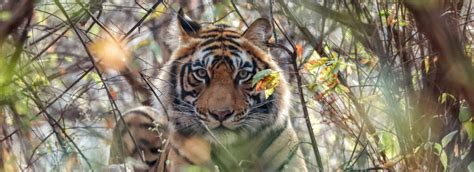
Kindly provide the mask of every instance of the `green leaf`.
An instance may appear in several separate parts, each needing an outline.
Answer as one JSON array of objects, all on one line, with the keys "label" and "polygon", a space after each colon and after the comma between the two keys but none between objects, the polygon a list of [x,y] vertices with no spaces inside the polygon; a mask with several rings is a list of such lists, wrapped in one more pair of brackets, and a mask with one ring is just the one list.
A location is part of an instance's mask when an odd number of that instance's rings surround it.
[{"label": "green leaf", "polygon": [[69,56],[65,56],[64,59],[65,61],[69,62],[73,62],[73,57]]},{"label": "green leaf", "polygon": [[446,147],[453,138],[458,131],[457,130],[450,132],[450,133],[443,137],[441,141],[442,147]]},{"label": "green leaf", "polygon": [[424,62],[425,72],[428,73],[430,69],[430,65],[429,56],[426,56],[423,61]]},{"label": "green leaf", "polygon": [[99,75],[96,73],[92,72],[87,75],[89,76],[97,83],[101,83],[102,82]]},{"label": "green leaf", "polygon": [[260,71],[256,73],[253,77],[252,81],[252,85],[255,86],[255,84],[259,82],[261,80],[266,76],[270,75],[270,74],[274,71],[270,69],[266,69],[261,71]]},{"label": "green leaf", "polygon": [[189,166],[188,166],[183,170],[186,172],[209,172],[209,169],[208,169],[204,167],[193,165]]},{"label": "green leaf", "polygon": [[400,27],[403,27],[408,26],[409,22],[405,20],[401,20],[401,18],[398,23]]},{"label": "green leaf", "polygon": [[49,55],[50,63],[52,65],[57,65],[57,62],[59,58],[58,55],[59,54],[53,53]]},{"label": "green leaf", "polygon": [[468,122],[464,122],[463,124],[463,128],[465,129],[468,136],[470,142],[474,141],[474,123],[473,123],[469,121]]},{"label": "green leaf", "polygon": [[452,98],[450,99],[456,100],[456,98],[452,95],[448,93],[443,93],[438,97],[438,101],[441,103],[445,103],[447,99],[447,97]]},{"label": "green leaf", "polygon": [[265,90],[264,91],[265,97],[267,98],[273,94],[274,90],[274,88],[278,86],[280,81],[280,74],[276,71],[274,71],[270,69],[266,69],[259,72],[253,77],[252,83],[255,88],[255,89],[257,92]]},{"label": "green leaf", "polygon": [[0,22],[9,21],[12,17],[12,16],[11,12],[7,11],[0,11]]},{"label": "green leaf", "polygon": [[19,100],[14,103],[14,107],[16,111],[19,115],[25,115],[30,114],[30,109],[27,103],[27,100]]},{"label": "green leaf", "polygon": [[391,15],[392,11],[391,13],[391,10],[384,10],[379,12],[379,16],[383,17]]},{"label": "green leaf", "polygon": [[420,145],[421,146],[417,146],[414,151],[415,154],[420,150],[422,146]]},{"label": "green leaf", "polygon": [[464,122],[468,121],[471,117],[471,115],[468,107],[466,106],[461,106],[460,109],[459,115],[458,117],[460,122]]},{"label": "green leaf", "polygon": [[320,67],[326,64],[328,60],[328,58],[326,57],[323,57],[319,58],[311,58],[307,61],[306,62],[304,65],[305,69],[311,72]]},{"label": "green leaf", "polygon": [[469,172],[474,172],[474,161],[472,161],[468,166],[468,168]]},{"label": "green leaf", "polygon": [[434,143],[434,147],[438,154],[439,156],[443,150],[443,149],[442,145],[438,143]]},{"label": "green leaf", "polygon": [[440,155],[440,160],[444,168],[444,170],[445,172],[448,166],[448,161],[447,156],[445,151],[443,150]]},{"label": "green leaf", "polygon": [[381,149],[386,153],[389,158],[394,157],[400,153],[398,153],[397,144],[396,137],[392,134],[388,132],[380,132],[380,138]]}]

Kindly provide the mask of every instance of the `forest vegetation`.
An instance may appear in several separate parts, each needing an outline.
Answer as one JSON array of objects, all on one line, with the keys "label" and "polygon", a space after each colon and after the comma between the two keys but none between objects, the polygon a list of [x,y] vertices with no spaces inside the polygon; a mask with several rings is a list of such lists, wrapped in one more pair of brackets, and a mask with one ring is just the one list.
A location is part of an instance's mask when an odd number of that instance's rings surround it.
[{"label": "forest vegetation", "polygon": [[[309,171],[350,171],[354,170],[381,171],[474,171],[474,39],[474,5],[472,0],[258,0],[133,0],[0,0],[0,171],[61,171],[101,169],[107,166],[113,128],[118,115],[131,108],[143,105],[151,105],[158,91],[153,85],[161,68],[169,59],[172,51],[167,44],[168,27],[181,7],[190,18],[204,25],[222,23],[244,30],[257,18],[263,17],[272,21],[273,29],[272,37],[267,44],[269,50],[282,69],[290,84],[292,93],[290,114],[293,126],[297,132]],[[262,88],[272,80],[272,74],[260,83]]]}]

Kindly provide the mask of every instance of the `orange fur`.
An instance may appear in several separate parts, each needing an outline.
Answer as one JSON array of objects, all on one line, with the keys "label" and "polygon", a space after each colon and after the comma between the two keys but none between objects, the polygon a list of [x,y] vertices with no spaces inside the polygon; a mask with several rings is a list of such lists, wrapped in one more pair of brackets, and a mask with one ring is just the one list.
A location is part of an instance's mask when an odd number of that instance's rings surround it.
[{"label": "orange fur", "polygon": [[[158,105],[159,113],[152,116],[168,127],[167,131],[168,139],[159,158],[159,162],[152,167],[150,171],[182,171],[191,166],[201,166],[215,172],[218,166],[220,171],[242,169],[253,171],[306,171],[305,163],[299,148],[299,142],[289,120],[288,113],[288,108],[290,96],[286,81],[282,75],[280,83],[276,88],[271,101],[261,99],[261,94],[254,91],[251,81],[251,75],[242,74],[240,79],[240,72],[246,70],[252,74],[259,70],[270,69],[277,71],[282,71],[266,50],[265,44],[271,34],[271,26],[268,20],[258,18],[243,34],[229,27],[219,25],[202,28],[194,22],[185,20],[181,17],[177,21],[173,36],[169,42],[175,50],[170,60],[164,67],[156,84],[161,95],[158,95],[165,106]],[[252,66],[252,72],[232,62],[240,60],[242,64],[245,59],[248,65]],[[209,57],[216,61],[208,62],[200,62]],[[170,121],[163,121],[165,114],[169,114]],[[255,112],[251,111],[257,108],[265,108]],[[259,104],[265,105],[270,102],[267,106],[263,107]],[[257,104],[257,100],[264,103]]]}]

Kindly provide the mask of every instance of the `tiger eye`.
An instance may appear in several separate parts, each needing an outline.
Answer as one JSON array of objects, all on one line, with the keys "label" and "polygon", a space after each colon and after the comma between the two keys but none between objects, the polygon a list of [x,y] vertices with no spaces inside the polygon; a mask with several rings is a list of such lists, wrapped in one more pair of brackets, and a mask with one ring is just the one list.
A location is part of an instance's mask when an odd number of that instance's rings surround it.
[{"label": "tiger eye", "polygon": [[244,79],[244,78],[248,77],[248,76],[250,73],[248,71],[242,70],[238,73],[238,75],[240,79]]},{"label": "tiger eye", "polygon": [[202,78],[206,77],[207,75],[207,71],[204,69],[198,69],[197,71],[197,75]]}]

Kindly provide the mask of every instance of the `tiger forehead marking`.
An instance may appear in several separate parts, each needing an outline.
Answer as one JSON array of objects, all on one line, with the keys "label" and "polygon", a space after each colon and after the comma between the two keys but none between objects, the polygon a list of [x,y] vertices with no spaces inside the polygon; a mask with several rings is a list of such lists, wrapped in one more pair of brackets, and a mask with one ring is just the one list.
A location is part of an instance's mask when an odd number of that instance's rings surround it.
[{"label": "tiger forehead marking", "polygon": [[216,67],[218,63],[224,63],[234,71],[242,67],[251,67],[250,60],[243,55],[243,51],[240,44],[241,33],[230,27],[226,25],[220,25],[216,26],[212,26],[200,32],[199,36],[202,40],[197,49],[199,49],[196,56],[193,57],[193,60],[198,61],[192,65],[194,67],[201,66],[211,66]]}]

